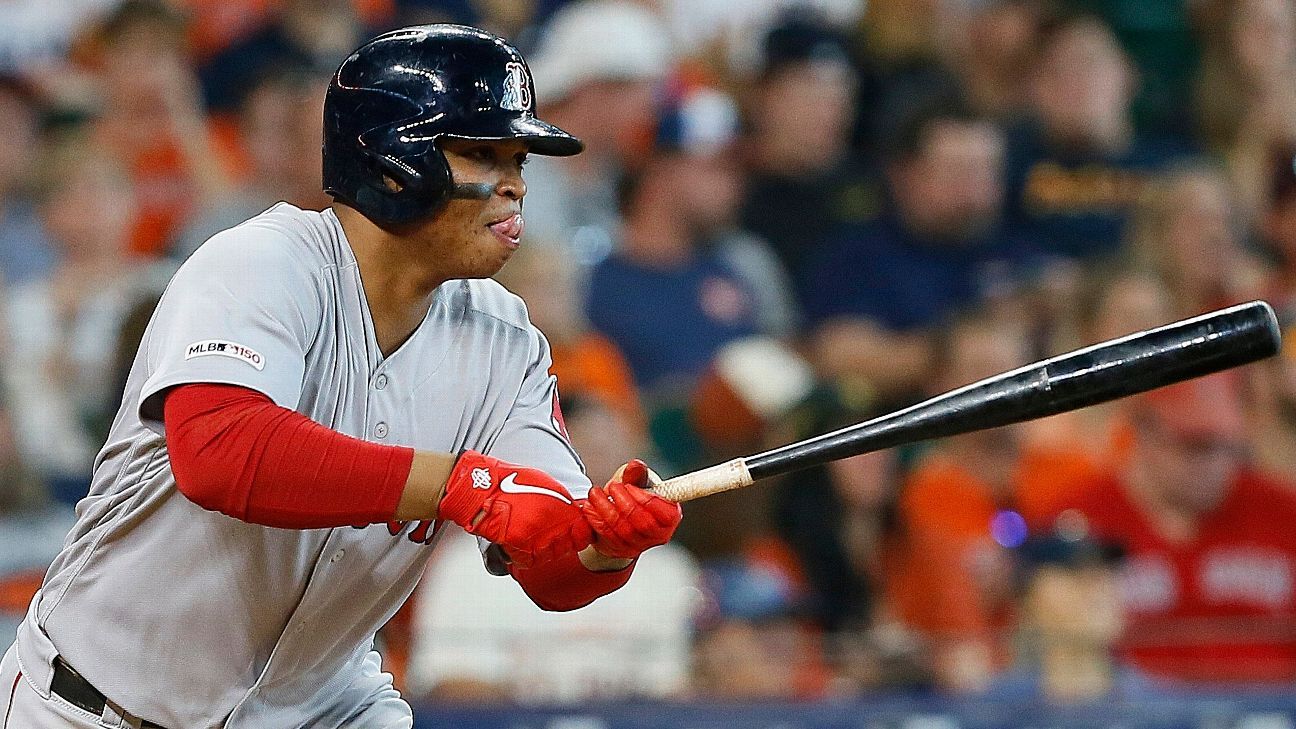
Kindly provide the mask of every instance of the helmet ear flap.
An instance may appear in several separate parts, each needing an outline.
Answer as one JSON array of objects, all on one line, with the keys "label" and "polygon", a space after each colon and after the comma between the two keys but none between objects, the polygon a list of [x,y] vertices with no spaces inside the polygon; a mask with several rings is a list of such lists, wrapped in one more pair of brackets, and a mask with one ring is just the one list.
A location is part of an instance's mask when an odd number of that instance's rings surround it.
[{"label": "helmet ear flap", "polygon": [[364,156],[370,169],[366,176],[371,198],[381,198],[385,216],[391,224],[403,224],[425,216],[439,208],[451,193],[451,174],[445,158],[433,142],[421,158],[400,158],[373,150]]}]

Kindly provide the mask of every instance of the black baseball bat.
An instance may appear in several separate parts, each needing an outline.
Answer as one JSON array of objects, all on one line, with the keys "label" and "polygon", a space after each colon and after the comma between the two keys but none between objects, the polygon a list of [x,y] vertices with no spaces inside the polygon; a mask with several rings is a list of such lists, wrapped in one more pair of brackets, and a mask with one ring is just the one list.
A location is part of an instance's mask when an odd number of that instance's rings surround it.
[{"label": "black baseball bat", "polygon": [[1253,301],[1083,348],[976,382],[884,416],[757,454],[675,477],[653,487],[653,492],[677,503],[748,485],[753,481],[847,457],[904,444],[1012,424],[1082,408],[1260,360],[1278,352],[1282,337],[1273,309],[1263,301]]}]

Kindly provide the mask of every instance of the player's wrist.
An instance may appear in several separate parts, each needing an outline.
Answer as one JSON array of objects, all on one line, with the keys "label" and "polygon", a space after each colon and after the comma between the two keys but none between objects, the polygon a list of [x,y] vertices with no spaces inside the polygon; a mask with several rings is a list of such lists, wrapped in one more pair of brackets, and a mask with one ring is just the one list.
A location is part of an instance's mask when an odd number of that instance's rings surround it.
[{"label": "player's wrist", "polygon": [[626,569],[635,562],[637,556],[633,558],[617,557],[604,554],[593,544],[578,552],[578,557],[585,568],[592,572],[613,572]]},{"label": "player's wrist", "polygon": [[397,506],[394,518],[401,520],[413,520],[443,518],[441,511],[447,484],[456,461],[454,456],[446,453],[415,451],[409,475]]}]

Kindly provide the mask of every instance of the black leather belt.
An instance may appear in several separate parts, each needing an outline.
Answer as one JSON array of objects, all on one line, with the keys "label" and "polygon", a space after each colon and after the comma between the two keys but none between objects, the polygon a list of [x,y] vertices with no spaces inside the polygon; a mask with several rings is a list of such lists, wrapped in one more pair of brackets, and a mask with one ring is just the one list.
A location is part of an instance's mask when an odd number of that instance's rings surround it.
[{"label": "black leather belt", "polygon": [[[53,676],[51,684],[51,692],[77,707],[101,717],[108,702],[105,696],[73,669],[60,657],[56,656],[53,663]],[[165,729],[158,725],[144,720],[140,725],[140,729]]]}]

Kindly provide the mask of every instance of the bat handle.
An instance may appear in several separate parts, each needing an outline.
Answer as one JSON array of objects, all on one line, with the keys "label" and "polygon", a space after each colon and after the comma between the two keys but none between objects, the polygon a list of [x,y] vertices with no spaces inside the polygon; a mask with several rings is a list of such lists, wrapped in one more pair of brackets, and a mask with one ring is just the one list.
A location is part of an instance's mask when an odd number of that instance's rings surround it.
[{"label": "bat handle", "polygon": [[669,501],[678,503],[729,490],[745,487],[752,483],[753,479],[743,458],[738,458],[733,460],[669,479],[649,489],[654,494]]}]

